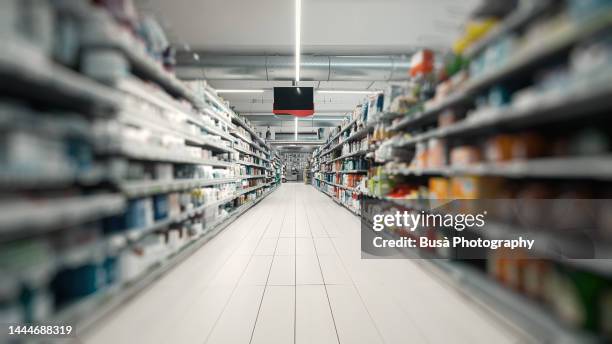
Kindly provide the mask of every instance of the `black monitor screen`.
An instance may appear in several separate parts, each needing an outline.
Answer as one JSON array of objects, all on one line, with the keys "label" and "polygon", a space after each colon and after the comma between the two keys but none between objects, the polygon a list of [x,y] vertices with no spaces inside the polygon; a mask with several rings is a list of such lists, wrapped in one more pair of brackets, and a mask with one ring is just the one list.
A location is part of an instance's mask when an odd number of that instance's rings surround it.
[{"label": "black monitor screen", "polygon": [[[313,87],[274,87],[274,103],[273,107],[274,113],[281,113],[285,110],[293,110],[302,111],[306,110],[310,111],[314,110],[313,91]],[[285,113],[291,113],[290,111]]]}]

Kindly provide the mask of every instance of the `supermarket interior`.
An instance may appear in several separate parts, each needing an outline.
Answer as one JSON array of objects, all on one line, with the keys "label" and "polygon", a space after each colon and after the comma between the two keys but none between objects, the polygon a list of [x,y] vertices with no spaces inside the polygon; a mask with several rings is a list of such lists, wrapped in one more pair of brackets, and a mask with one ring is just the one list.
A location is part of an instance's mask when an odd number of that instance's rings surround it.
[{"label": "supermarket interior", "polygon": [[1,0],[0,9],[0,193],[0,343],[351,343],[612,343],[612,1],[608,0],[174,0]]}]

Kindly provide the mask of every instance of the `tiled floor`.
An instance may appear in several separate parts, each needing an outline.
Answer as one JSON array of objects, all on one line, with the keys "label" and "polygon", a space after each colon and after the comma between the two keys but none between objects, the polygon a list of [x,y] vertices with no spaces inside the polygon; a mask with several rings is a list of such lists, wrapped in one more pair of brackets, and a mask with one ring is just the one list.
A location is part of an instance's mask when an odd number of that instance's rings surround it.
[{"label": "tiled floor", "polygon": [[490,315],[428,272],[413,260],[360,260],[359,219],[310,186],[299,184],[284,184],[281,188],[262,201],[186,260],[105,320],[83,338],[88,343],[267,343],[351,343],[513,343],[511,330],[496,322]]}]

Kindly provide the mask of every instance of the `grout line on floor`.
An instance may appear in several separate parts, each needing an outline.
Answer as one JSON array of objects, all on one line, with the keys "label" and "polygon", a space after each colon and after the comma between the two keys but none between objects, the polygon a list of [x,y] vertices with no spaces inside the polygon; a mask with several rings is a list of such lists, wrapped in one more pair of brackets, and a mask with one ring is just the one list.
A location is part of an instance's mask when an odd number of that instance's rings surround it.
[{"label": "grout line on floor", "polygon": [[[236,282],[229,297],[225,303],[222,310],[217,317],[211,329],[207,335],[203,343],[207,343],[215,329],[219,321],[226,310],[231,300],[235,293],[238,286],[254,256],[254,251],[250,257],[247,263],[243,269],[239,279]],[[271,215],[265,227],[260,236],[256,246],[258,246],[262,239],[273,218]],[[262,217],[255,222],[258,225],[262,218],[264,223],[267,215],[263,210],[264,209],[262,206],[260,213],[262,213]],[[242,243],[249,234],[248,230],[241,242]],[[242,246],[238,245],[236,251]],[[261,202],[257,205],[262,205]],[[258,226],[253,226],[256,228]],[[230,257],[234,256],[232,254]]]},{"label": "grout line on floor", "polygon": [[[337,342],[340,343],[340,339],[333,310],[331,304],[327,287],[327,284],[323,275],[323,271],[321,265],[317,247],[315,242],[314,237],[311,237],[315,251],[315,254],[317,258],[317,261],[323,282],[325,293],[333,323],[334,329],[336,336]],[[309,227],[311,226],[309,216],[307,211],[306,213],[306,217],[311,235],[313,230]],[[330,240],[331,243],[331,239]]]},{"label": "grout line on floor", "polygon": [[294,185],[294,216],[293,214],[294,222],[294,280],[294,313],[293,332],[294,336],[293,341],[294,344],[296,343],[297,328],[296,324],[297,318],[297,232],[296,234],[297,226],[297,197],[296,188]]},{"label": "grout line on floor", "polygon": [[[260,314],[261,309],[268,285],[269,279],[276,254],[278,246],[278,242],[280,238],[280,232],[277,238],[273,256],[272,257],[272,261],[269,268],[266,280],[258,308],[257,313],[253,327],[251,331],[251,335],[249,340],[249,344],[252,343],[253,338],[254,334]],[[284,207],[283,216],[280,226],[282,228],[286,217],[287,207]]]},{"label": "grout line on floor", "polygon": [[[333,247],[336,252],[343,267],[351,281],[352,285],[355,290],[371,321],[378,335],[380,340],[384,343],[384,338],[380,329],[373,317],[364,300],[362,295],[357,286],[352,276],[349,272],[342,257],[339,252],[339,251],[334,242],[335,241],[331,241]],[[329,199],[326,199],[328,207],[325,208],[330,209],[329,205],[333,205],[336,207],[344,208]],[[335,222],[334,217],[329,215],[329,213],[327,213],[330,219]],[[325,227],[325,221],[321,222],[327,233],[327,229]],[[318,196],[326,196],[321,194]]]}]

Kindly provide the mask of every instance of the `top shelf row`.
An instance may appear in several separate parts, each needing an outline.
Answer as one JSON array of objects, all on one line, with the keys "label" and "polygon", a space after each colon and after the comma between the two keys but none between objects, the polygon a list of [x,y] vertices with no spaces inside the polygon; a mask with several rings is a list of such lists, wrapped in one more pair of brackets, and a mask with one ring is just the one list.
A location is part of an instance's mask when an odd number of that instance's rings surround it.
[{"label": "top shelf row", "polygon": [[467,104],[486,89],[496,84],[504,82],[530,72],[535,69],[545,60],[568,51],[571,47],[589,37],[609,29],[612,25],[612,16],[607,11],[589,21],[578,23],[569,24],[550,34],[545,38],[539,40],[538,44],[533,44],[517,53],[503,66],[470,80],[460,89],[440,101],[425,105],[423,110],[411,116],[407,116],[390,128],[395,131],[405,129],[414,128],[424,124],[435,122],[438,114],[450,107]]}]

